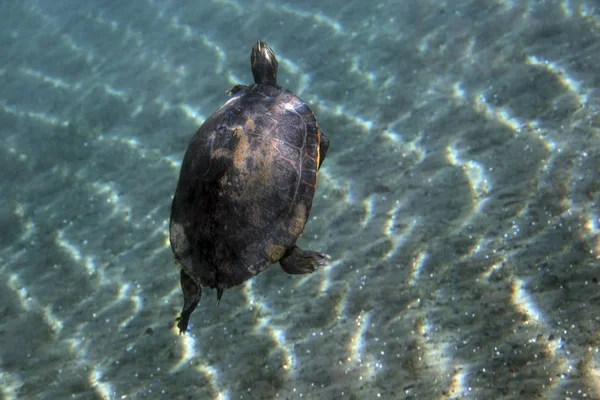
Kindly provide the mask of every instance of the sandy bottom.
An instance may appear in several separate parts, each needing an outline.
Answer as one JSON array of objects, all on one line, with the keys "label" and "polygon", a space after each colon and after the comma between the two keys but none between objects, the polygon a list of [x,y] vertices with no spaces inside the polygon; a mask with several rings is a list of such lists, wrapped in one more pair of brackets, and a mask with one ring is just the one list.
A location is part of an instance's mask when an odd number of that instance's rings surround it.
[{"label": "sandy bottom", "polygon": [[[457,399],[600,398],[600,218],[598,203],[600,196],[600,7],[592,1],[318,1],[135,1],[25,0],[0,3],[0,336],[0,399],[274,399]],[[288,276],[277,265],[226,294],[215,310],[216,293],[207,289],[186,336],[179,336],[173,324],[183,302],[168,240],[169,211],[183,153],[195,129],[226,100],[225,91],[236,83],[250,83],[249,49],[257,39],[268,41],[280,59],[279,83],[299,94],[313,109],[331,141],[311,217],[299,245],[331,254],[331,265],[307,277]]]}]

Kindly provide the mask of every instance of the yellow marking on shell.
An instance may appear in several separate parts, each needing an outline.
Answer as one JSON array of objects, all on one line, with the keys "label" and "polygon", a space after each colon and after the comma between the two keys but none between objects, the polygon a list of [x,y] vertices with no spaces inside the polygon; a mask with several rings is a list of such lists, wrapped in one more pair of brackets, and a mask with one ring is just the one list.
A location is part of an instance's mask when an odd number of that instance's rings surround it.
[{"label": "yellow marking on shell", "polygon": [[254,156],[253,158],[256,169],[252,175],[252,184],[258,189],[268,184],[272,181],[273,170],[272,170],[274,155],[277,151],[276,147],[278,143],[268,140],[263,140],[260,148]]},{"label": "yellow marking on shell", "polygon": [[218,150],[214,150],[211,154],[211,159],[217,158],[220,157],[231,157],[231,151],[226,149],[216,149]]},{"label": "yellow marking on shell", "polygon": [[[243,184],[240,192],[235,195],[240,200],[251,203],[256,203],[257,210],[253,210],[251,213],[256,215],[256,224],[260,224],[262,212],[259,206],[263,200],[264,196],[264,187],[272,184],[273,172],[272,154],[274,150],[271,141],[263,141],[260,147],[251,152],[251,148],[248,142],[248,135],[243,135],[236,151],[234,159],[234,167],[239,171],[238,180],[243,180]],[[253,165],[252,169],[248,171],[247,158],[252,156]]]},{"label": "yellow marking on shell", "polygon": [[233,160],[235,168],[239,170],[244,170],[246,166],[246,161],[249,156],[249,144],[247,135],[243,135],[243,131],[241,127],[237,126],[234,133],[239,139],[239,143],[234,153],[234,158]]},{"label": "yellow marking on shell", "polygon": [[317,154],[317,169],[319,168],[321,163],[320,150],[321,134],[319,130],[318,133],[318,137]]},{"label": "yellow marking on shell", "polygon": [[243,133],[243,128],[240,126],[236,126],[234,130],[234,134],[239,140],[242,135]]},{"label": "yellow marking on shell", "polygon": [[298,237],[302,234],[306,221],[306,207],[302,204],[298,204],[295,208],[293,217],[288,227],[288,231],[291,236]]},{"label": "yellow marking on shell", "polygon": [[317,166],[315,174],[315,182],[314,187],[315,193],[317,188],[318,180],[318,171],[320,167],[321,163],[320,147],[321,139],[321,135],[322,135],[319,129],[318,128],[318,123],[316,123],[317,131],[318,142],[317,149],[317,157],[316,164]]},{"label": "yellow marking on shell", "polygon": [[281,259],[285,253],[285,249],[283,246],[279,245],[269,245],[267,248],[267,254],[269,255],[271,262],[275,262]]},{"label": "yellow marking on shell", "polygon": [[246,129],[249,131],[254,131],[255,129],[255,124],[253,120],[252,119],[248,119],[246,123]]}]

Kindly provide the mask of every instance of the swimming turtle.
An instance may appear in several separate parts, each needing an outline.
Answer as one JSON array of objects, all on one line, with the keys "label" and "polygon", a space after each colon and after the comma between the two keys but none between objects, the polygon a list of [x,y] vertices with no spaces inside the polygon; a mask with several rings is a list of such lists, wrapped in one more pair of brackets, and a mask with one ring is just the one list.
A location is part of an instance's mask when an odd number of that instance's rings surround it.
[{"label": "swimming turtle", "polygon": [[232,97],[200,126],[185,154],[172,204],[170,224],[170,241],[175,260],[181,266],[180,279],[184,302],[177,326],[182,334],[187,330],[188,322],[201,297],[201,286],[217,289],[217,307],[224,290],[243,283],[276,262],[289,274],[309,274],[327,262],[328,256],[318,251],[302,250],[295,244],[303,231],[310,212],[317,183],[317,172],[325,157],[330,140],[320,131],[314,112],[299,97],[277,84],[278,63],[274,53],[267,43],[258,41],[251,50],[251,68],[255,83],[249,86],[235,85],[229,92]]}]

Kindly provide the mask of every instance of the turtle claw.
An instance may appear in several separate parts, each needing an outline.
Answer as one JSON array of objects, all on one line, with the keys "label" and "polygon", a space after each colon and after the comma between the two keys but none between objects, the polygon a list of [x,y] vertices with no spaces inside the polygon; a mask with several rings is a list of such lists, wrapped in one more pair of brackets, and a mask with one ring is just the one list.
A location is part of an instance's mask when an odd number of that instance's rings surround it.
[{"label": "turtle claw", "polygon": [[188,325],[190,313],[181,312],[181,315],[174,320],[177,321],[177,326],[179,329],[179,334],[181,335],[185,335]]},{"label": "turtle claw", "polygon": [[220,303],[221,298],[223,294],[224,290],[220,288],[217,288],[217,300],[216,307],[217,309]]},{"label": "turtle claw", "polygon": [[184,304],[180,316],[175,320],[178,321],[177,326],[180,330],[180,335],[186,332],[188,325],[190,316],[197,306],[201,298],[201,288],[188,274],[184,269],[181,269],[180,274],[181,286],[184,297]]},{"label": "turtle claw", "polygon": [[317,261],[318,266],[323,266],[328,265],[331,258],[328,254],[320,252],[316,251],[318,252],[315,252],[318,256],[319,257]]}]

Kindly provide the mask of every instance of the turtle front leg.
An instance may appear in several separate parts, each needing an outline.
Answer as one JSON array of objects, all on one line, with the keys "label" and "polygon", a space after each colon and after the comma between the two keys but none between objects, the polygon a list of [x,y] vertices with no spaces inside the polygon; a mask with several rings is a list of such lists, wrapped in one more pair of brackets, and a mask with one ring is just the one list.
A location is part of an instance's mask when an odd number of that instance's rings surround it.
[{"label": "turtle front leg", "polygon": [[186,332],[190,316],[197,306],[201,297],[201,286],[196,283],[182,268],[180,274],[180,278],[181,286],[184,297],[184,304],[180,315],[177,319],[177,326],[180,330],[180,334],[184,334]]},{"label": "turtle front leg", "polygon": [[303,250],[296,246],[294,246],[289,250],[279,262],[283,270],[289,274],[305,274],[312,273],[321,266],[325,265],[330,257],[323,253],[315,251]]},{"label": "turtle front leg", "polygon": [[239,84],[236,84],[230,89],[226,91],[230,97],[231,96],[234,95],[240,91],[246,88],[247,86]]}]

